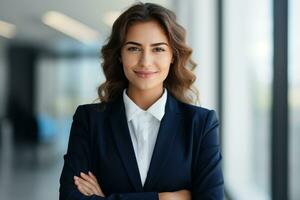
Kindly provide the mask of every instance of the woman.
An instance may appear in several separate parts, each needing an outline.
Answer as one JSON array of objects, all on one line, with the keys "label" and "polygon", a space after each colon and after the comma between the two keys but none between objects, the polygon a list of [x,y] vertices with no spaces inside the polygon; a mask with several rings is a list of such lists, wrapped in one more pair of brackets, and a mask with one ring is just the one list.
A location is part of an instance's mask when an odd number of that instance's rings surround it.
[{"label": "woman", "polygon": [[188,65],[195,66],[191,59],[192,50],[185,44],[185,29],[176,22],[174,13],[167,9],[155,4],[145,3],[138,3],[126,10],[114,23],[111,35],[107,43],[102,49],[103,61],[102,65],[106,80],[98,89],[98,93],[101,103],[79,106],[74,114],[67,153],[64,157],[65,161],[60,180],[60,200],[67,200],[86,199],[131,200],[178,199],[182,200],[195,199],[223,199],[223,179],[221,167],[221,156],[218,138],[218,122],[214,111],[191,105],[197,97],[197,93],[192,88],[195,77]]}]

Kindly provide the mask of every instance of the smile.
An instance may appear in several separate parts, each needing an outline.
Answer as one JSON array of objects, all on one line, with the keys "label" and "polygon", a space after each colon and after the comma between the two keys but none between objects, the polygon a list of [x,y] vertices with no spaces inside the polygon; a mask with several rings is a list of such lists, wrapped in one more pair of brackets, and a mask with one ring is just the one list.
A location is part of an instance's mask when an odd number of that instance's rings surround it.
[{"label": "smile", "polygon": [[137,76],[141,78],[148,78],[153,76],[159,72],[145,71],[134,71]]}]

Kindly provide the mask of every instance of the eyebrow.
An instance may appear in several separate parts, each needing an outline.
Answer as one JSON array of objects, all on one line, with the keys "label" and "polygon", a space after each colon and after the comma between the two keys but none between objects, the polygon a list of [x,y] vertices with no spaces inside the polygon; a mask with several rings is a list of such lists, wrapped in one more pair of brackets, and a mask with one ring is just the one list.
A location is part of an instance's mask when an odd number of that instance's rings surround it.
[{"label": "eyebrow", "polygon": [[[132,41],[129,41],[125,43],[124,46],[130,44],[140,46],[142,46],[142,44]],[[155,43],[151,44],[151,46],[155,46],[164,45],[169,46],[167,43],[163,42],[158,42],[160,43]]]}]

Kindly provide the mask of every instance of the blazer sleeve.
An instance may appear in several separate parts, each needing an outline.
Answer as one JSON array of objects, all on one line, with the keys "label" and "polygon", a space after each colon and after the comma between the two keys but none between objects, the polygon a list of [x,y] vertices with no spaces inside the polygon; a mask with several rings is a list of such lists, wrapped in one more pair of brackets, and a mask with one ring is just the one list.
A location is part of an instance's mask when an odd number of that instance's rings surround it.
[{"label": "blazer sleeve", "polygon": [[91,165],[90,139],[88,123],[88,116],[86,113],[84,106],[79,106],[76,110],[74,115],[70,133],[69,142],[67,152],[64,156],[64,164],[60,178],[59,200],[120,200],[136,200],[140,199],[151,200],[158,200],[158,193],[154,192],[134,193],[117,194],[113,194],[107,197],[101,197],[96,195],[88,196],[81,194],[75,185],[73,177],[74,175],[79,176],[80,172],[88,173]]},{"label": "blazer sleeve", "polygon": [[208,112],[206,119],[204,123],[204,129],[199,127],[203,123],[199,122],[198,124],[197,131],[201,131],[200,137],[197,138],[195,142],[198,143],[194,146],[196,146],[195,155],[192,173],[192,199],[198,200],[223,200],[224,196],[224,185],[221,164],[222,157],[220,149],[219,138],[219,123],[216,116],[215,112],[213,110]]}]

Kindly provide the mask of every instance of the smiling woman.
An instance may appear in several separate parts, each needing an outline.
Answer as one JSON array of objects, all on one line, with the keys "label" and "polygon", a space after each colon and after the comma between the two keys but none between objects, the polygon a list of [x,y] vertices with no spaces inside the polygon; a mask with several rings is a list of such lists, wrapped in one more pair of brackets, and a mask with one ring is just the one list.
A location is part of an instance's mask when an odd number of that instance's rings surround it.
[{"label": "smiling woman", "polygon": [[[147,22],[141,22],[130,26],[127,32],[124,45],[121,50],[121,61],[123,65],[124,74],[129,82],[128,85],[128,95],[133,98],[138,99],[133,95],[138,94],[149,100],[147,101],[143,100],[143,102],[148,103],[148,105],[141,105],[141,108],[146,109],[150,106],[153,101],[152,98],[158,99],[161,95],[163,91],[163,82],[167,77],[172,60],[173,53],[171,48],[168,43],[168,39],[161,26],[154,20]],[[149,98],[149,96],[153,97]]]},{"label": "smiling woman", "polygon": [[[187,103],[195,103],[198,99],[198,92],[192,85],[196,78],[192,71],[196,65],[191,59],[192,49],[186,43],[186,31],[181,25],[177,23],[175,14],[171,11],[158,5],[149,4],[138,4],[129,8],[129,9],[120,15],[113,25],[111,35],[106,45],[102,47],[103,64],[103,68],[107,81],[99,87],[98,91],[99,97],[102,102],[108,102],[118,97],[125,87],[128,87],[128,83],[127,70],[122,70],[125,52],[127,61],[135,55],[135,63],[139,57],[139,62],[149,62],[153,59],[162,64],[170,66],[170,71],[167,71],[167,76],[163,82],[164,86],[178,99]],[[126,53],[126,48],[128,53]]]},{"label": "smiling woman", "polygon": [[218,131],[219,122],[214,111],[192,105],[197,98],[197,93],[193,88],[193,84],[196,78],[192,71],[195,65],[190,58],[192,51],[185,43],[185,29],[176,22],[174,13],[167,9],[155,4],[145,3],[138,3],[126,10],[114,23],[111,35],[106,45],[102,49],[103,61],[102,65],[106,80],[98,89],[100,103],[79,106],[74,114],[67,153],[64,157],[65,162],[60,180],[60,200],[72,199],[125,200],[136,200],[140,199],[161,200],[176,199],[180,200],[201,199],[223,199],[223,178],[221,166],[221,158]]}]

